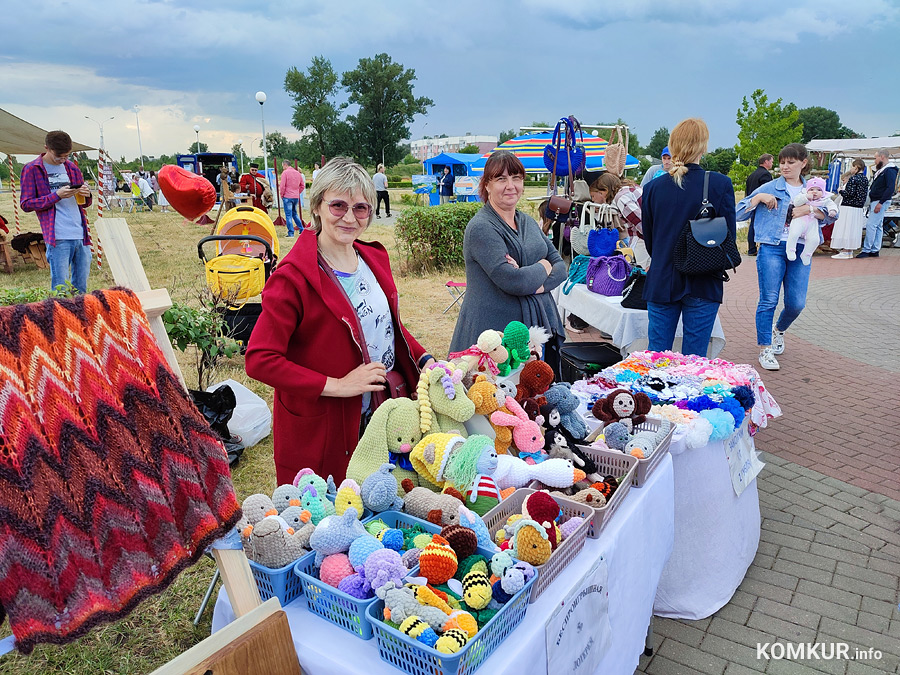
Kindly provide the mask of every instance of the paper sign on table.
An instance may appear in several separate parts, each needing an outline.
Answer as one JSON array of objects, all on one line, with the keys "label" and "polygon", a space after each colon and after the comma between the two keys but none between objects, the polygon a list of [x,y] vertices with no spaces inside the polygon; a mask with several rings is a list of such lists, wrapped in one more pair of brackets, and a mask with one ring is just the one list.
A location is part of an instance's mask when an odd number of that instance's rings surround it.
[{"label": "paper sign on table", "polygon": [[753,481],[761,471],[764,465],[760,460],[754,446],[753,440],[749,433],[748,426],[748,420],[746,417],[741,426],[723,443],[730,470],[734,490],[738,498]]},{"label": "paper sign on table", "polygon": [[608,613],[609,600],[607,583],[608,569],[605,558],[601,557],[592,568],[575,587],[551,616],[546,626],[547,656],[547,672],[553,675],[564,673],[594,673],[610,645],[611,630]]}]

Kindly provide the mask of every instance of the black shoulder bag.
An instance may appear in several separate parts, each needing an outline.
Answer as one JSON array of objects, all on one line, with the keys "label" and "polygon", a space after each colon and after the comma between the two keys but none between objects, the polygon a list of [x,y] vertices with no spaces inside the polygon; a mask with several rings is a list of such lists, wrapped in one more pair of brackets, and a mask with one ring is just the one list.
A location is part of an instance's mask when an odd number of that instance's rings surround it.
[{"label": "black shoulder bag", "polygon": [[681,273],[687,276],[709,276],[729,282],[728,269],[736,272],[736,268],[741,262],[741,257],[737,248],[735,237],[729,232],[725,217],[715,215],[715,210],[708,200],[709,171],[704,176],[703,197],[699,213],[696,218],[686,223],[676,243],[673,253],[674,267]]}]

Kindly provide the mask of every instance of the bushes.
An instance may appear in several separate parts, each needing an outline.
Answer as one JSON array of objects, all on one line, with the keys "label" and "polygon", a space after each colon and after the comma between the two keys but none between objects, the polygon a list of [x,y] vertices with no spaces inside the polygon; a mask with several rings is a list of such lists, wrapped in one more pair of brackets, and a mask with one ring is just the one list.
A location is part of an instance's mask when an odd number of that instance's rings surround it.
[{"label": "bushes", "polygon": [[408,180],[396,180],[390,179],[388,183],[388,187],[392,189],[399,188],[412,188],[412,182]]},{"label": "bushes", "polygon": [[440,270],[464,265],[463,242],[465,228],[469,221],[482,206],[481,202],[466,202],[429,207],[411,207],[404,210],[397,219],[395,228],[397,239],[406,254],[408,268],[415,271]]}]

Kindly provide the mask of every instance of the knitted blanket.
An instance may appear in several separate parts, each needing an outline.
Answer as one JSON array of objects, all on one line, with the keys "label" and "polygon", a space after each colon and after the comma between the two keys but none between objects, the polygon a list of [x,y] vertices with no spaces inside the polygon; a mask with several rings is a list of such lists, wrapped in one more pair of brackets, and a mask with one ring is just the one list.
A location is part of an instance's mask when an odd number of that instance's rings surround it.
[{"label": "knitted blanket", "polygon": [[18,650],[27,654],[39,643],[65,644],[98,624],[123,618],[143,599],[164,589],[180,571],[197,561],[207,546],[235,525],[240,516],[224,449],[167,365],[135,295],[121,288],[68,299],[0,308],[0,621],[8,615]]}]

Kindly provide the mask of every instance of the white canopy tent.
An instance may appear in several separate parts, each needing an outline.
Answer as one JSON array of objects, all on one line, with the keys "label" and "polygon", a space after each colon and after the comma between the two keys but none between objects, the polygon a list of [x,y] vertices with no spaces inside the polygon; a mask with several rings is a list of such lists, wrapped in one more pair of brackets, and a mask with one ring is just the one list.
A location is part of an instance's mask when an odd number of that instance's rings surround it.
[{"label": "white canopy tent", "polygon": [[864,138],[856,139],[815,139],[806,144],[807,151],[838,155],[849,158],[873,158],[876,150],[887,147],[892,156],[900,156],[900,136],[893,136],[889,137]]}]

